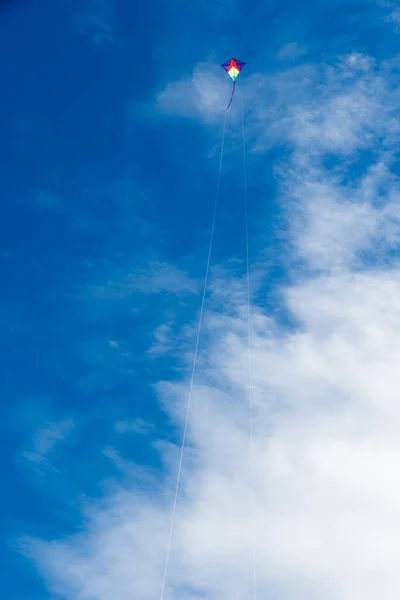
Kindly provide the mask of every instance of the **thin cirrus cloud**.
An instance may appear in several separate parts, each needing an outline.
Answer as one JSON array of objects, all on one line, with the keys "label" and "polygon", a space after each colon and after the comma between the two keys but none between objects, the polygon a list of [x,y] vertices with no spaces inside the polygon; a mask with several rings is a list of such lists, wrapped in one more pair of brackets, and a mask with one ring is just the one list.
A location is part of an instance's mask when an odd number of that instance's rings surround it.
[{"label": "thin cirrus cloud", "polygon": [[87,293],[96,297],[105,298],[123,298],[128,297],[136,293],[151,294],[156,294],[162,292],[176,295],[195,294],[198,288],[197,283],[189,278],[186,273],[172,265],[162,262],[151,262],[147,268],[129,270],[128,272],[121,272],[121,270],[113,265],[110,270],[106,270],[102,277],[103,281],[90,285]]},{"label": "thin cirrus cloud", "polygon": [[75,31],[80,35],[86,36],[91,42],[92,46],[106,44],[117,45],[119,46],[125,44],[116,25],[116,9],[114,0],[84,0],[84,2],[77,3],[73,8],[73,15],[72,20]]},{"label": "thin cirrus cloud", "polygon": [[31,446],[23,451],[22,455],[25,461],[32,466],[38,469],[54,469],[51,460],[52,455],[57,448],[57,445],[63,442],[71,433],[75,429],[75,424],[72,418],[67,418],[57,422],[52,422],[42,426],[36,432],[33,438]]},{"label": "thin cirrus cloud", "polygon": [[152,428],[151,424],[146,422],[142,419],[136,419],[132,421],[123,420],[125,421],[117,421],[114,425],[114,430],[118,433],[127,433],[131,432],[137,434],[147,434],[151,432]]},{"label": "thin cirrus cloud", "polygon": [[[270,125],[274,120],[273,138],[290,148],[277,168],[282,203],[287,212],[291,281],[280,289],[283,302],[296,326],[285,330],[259,307],[252,305],[252,391],[254,403],[254,506],[251,510],[251,482],[249,470],[247,340],[243,294],[233,294],[228,317],[207,308],[204,323],[207,344],[202,347],[188,432],[188,446],[171,552],[166,598],[198,598],[240,600],[251,595],[253,545],[256,552],[258,595],[286,600],[354,600],[397,599],[400,580],[398,545],[400,518],[399,436],[400,276],[396,251],[399,229],[397,206],[397,178],[391,169],[399,130],[392,126],[397,113],[397,75],[364,55],[349,55],[333,65],[309,66],[282,71],[265,97],[266,79],[259,73],[248,88],[255,99],[248,114],[251,150],[260,152],[271,144]],[[105,498],[86,507],[86,529],[64,540],[24,540],[24,549],[42,572],[51,591],[68,600],[154,598],[160,591],[169,521],[171,495],[179,448],[159,446],[168,467],[163,495],[132,489],[113,489]],[[209,83],[201,104],[182,86],[165,92],[162,103],[181,115],[208,119],[216,102]],[[162,405],[177,426],[183,425],[187,395],[187,381],[159,382],[157,389]],[[211,293],[217,295],[227,291],[216,285]],[[304,81],[305,68],[312,79]]]}]

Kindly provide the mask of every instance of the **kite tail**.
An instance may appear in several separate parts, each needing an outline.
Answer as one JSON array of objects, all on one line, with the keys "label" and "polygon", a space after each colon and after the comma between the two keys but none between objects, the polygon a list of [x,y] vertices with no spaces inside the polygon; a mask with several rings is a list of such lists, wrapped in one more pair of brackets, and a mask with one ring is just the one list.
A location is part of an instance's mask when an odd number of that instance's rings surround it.
[{"label": "kite tail", "polygon": [[234,81],[233,84],[231,97],[228,105],[225,110],[226,113],[229,109],[230,109],[234,95],[235,89],[235,85],[236,81]]}]

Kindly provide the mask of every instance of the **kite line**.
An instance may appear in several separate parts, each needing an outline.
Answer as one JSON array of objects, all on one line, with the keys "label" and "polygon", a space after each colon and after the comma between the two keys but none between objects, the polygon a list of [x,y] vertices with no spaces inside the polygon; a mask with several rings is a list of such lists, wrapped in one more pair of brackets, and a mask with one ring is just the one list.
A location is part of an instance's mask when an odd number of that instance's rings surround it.
[{"label": "kite line", "polygon": [[[173,504],[171,515],[167,547],[160,596],[160,600],[164,600],[171,550],[173,532],[174,528],[185,446],[193,392],[200,338],[203,320],[204,308],[208,284],[211,258],[214,238],[216,218],[220,192],[220,185],[225,141],[226,121],[227,113],[231,107],[235,91],[236,80],[245,63],[233,58],[221,65],[227,72],[233,81],[231,97],[224,113],[222,136],[215,198],[212,222],[201,303],[188,394],[186,412],[182,437]],[[251,482],[252,520],[253,596],[253,600],[257,600],[257,583],[254,516],[255,501],[254,496],[254,468],[253,445],[253,409],[252,386],[251,349],[250,282],[248,208],[246,154],[244,119],[242,93],[241,94],[241,112],[243,151],[245,221],[246,273],[247,297],[247,341],[249,428],[250,468]]]},{"label": "kite line", "polygon": [[226,119],[226,112],[224,113],[223,126],[217,182],[211,230],[206,267],[202,297],[193,359],[189,389],[188,394],[187,405],[182,438],[178,468],[170,525],[166,555],[165,563],[160,595],[160,600],[164,600],[165,589],[170,557],[172,538],[175,520],[179,488],[181,476],[184,452],[193,391],[199,345],[201,331],[203,319],[205,301],[208,283],[211,258],[214,236],[216,219],[219,197],[222,166],[225,141]]},{"label": "kite line", "polygon": [[251,316],[250,303],[250,272],[249,249],[248,203],[247,180],[246,143],[244,120],[243,101],[242,90],[240,90],[241,123],[242,127],[243,167],[244,177],[244,198],[245,220],[246,271],[247,303],[247,365],[248,387],[249,434],[249,453],[250,463],[251,495],[251,527],[252,549],[253,593],[253,600],[257,600],[257,569],[255,543],[255,525],[254,521],[255,507],[254,474],[254,455],[253,432],[253,396],[251,352],[252,348]]}]

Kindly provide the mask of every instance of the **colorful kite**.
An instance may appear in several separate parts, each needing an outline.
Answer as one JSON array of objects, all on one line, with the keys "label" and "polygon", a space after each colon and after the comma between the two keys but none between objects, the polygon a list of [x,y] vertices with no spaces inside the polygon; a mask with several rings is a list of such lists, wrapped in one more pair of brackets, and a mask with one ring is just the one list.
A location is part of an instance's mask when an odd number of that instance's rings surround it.
[{"label": "colorful kite", "polygon": [[226,62],[221,65],[227,72],[233,81],[232,94],[228,105],[225,111],[229,110],[231,106],[234,94],[236,80],[239,74],[245,63],[237,60],[233,58]]}]

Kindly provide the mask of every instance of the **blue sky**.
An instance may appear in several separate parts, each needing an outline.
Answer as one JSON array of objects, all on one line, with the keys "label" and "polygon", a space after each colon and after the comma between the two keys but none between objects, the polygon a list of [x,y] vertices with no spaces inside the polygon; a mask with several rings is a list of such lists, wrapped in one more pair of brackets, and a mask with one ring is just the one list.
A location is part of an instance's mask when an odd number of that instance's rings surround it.
[{"label": "blue sky", "polygon": [[[102,600],[159,597],[171,504],[215,195],[223,114],[230,92],[230,81],[219,65],[233,55],[246,63],[228,122],[209,286],[166,595],[166,599],[251,597],[251,531],[255,525],[259,595],[279,600],[396,598],[400,582],[397,543],[400,527],[398,371],[400,328],[398,244],[400,231],[398,146],[400,9],[394,1],[253,2],[236,0],[136,3],[125,0],[11,0],[0,8],[2,104],[0,264],[2,282],[1,437],[3,463],[1,496],[0,597],[6,600]],[[250,511],[246,400],[247,362],[243,171],[239,89],[243,93],[247,148],[252,311],[252,361],[255,410],[255,511]]]}]

